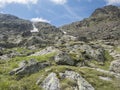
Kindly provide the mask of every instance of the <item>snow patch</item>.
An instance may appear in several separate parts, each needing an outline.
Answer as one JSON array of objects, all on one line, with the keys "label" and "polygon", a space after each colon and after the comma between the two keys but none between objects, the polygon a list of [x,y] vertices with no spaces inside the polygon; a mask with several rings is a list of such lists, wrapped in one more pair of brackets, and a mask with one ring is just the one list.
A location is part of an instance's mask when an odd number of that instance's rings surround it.
[{"label": "snow patch", "polygon": [[38,32],[39,32],[38,27],[37,29],[34,23],[32,24],[33,26],[33,30],[31,30],[31,33]]}]

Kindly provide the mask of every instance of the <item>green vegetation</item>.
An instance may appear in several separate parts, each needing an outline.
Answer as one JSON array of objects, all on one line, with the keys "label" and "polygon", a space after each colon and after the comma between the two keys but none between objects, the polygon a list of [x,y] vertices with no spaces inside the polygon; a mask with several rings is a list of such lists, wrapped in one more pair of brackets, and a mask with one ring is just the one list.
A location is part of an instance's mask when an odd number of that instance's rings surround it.
[{"label": "green vegetation", "polygon": [[39,50],[41,49],[35,50],[31,50],[24,47],[14,47],[16,48],[6,49],[1,52],[4,54],[8,54],[12,52],[22,54],[19,56],[26,56]]},{"label": "green vegetation", "polygon": [[99,68],[106,69],[104,70],[109,70],[109,67],[112,61],[113,61],[113,57],[110,55],[108,51],[105,51],[104,56],[105,54],[105,60],[104,65],[100,65],[99,63]]},{"label": "green vegetation", "polygon": [[[41,90],[43,89],[39,87],[41,86],[36,85],[37,80],[40,79],[40,83],[47,77],[49,73],[54,72],[58,75],[57,76],[60,80],[61,89],[66,90],[72,90],[71,87],[72,86],[76,86],[76,82],[68,78],[62,79],[60,78],[59,73],[67,70],[71,70],[77,72],[89,82],[95,89],[96,90],[119,90],[120,86],[120,84],[119,86],[120,80],[118,80],[112,75],[107,74],[102,72],[97,71],[93,69],[87,68],[83,68],[71,66],[67,66],[63,65],[62,66],[54,64],[54,66],[48,67],[36,73],[32,74],[28,76],[28,75],[24,77],[19,80],[18,81],[16,76],[10,76],[8,73],[13,69],[19,66],[17,65],[23,60],[27,60],[34,59],[41,62],[52,60],[50,59],[57,53],[51,53],[49,54],[48,54],[40,56],[19,56],[9,59],[11,60],[5,61],[0,60],[0,90]],[[108,69],[110,64],[110,63],[113,59],[106,50],[105,52],[105,57],[106,59],[103,65],[94,60],[90,61],[98,67],[104,69]],[[70,56],[75,60],[77,61],[85,60],[79,57],[79,60],[78,59],[77,54],[73,53],[70,53]],[[112,78],[111,79],[111,81],[106,81],[99,78],[99,76],[106,77]],[[22,51],[20,48],[18,51]]]},{"label": "green vegetation", "polygon": [[4,72],[5,73],[6,72],[7,73],[11,70],[18,67],[18,65],[21,61],[26,60],[34,59],[40,62],[48,61],[57,53],[51,53],[49,54],[48,54],[40,56],[29,56],[19,57],[15,57],[11,59],[8,61],[2,61],[1,59],[0,64],[0,73]]},{"label": "green vegetation", "polygon": [[8,75],[2,76],[0,76],[0,83],[1,81],[0,86],[0,90],[41,90],[43,89],[39,89],[41,88],[37,85],[36,84],[37,79],[41,76],[42,71],[40,72],[39,72],[30,76],[27,76],[19,80],[19,81],[14,78],[16,76],[13,77]]},{"label": "green vegetation", "polygon": [[108,51],[104,51],[106,52],[104,53],[106,61],[112,61],[113,59],[113,58],[109,53]]},{"label": "green vegetation", "polygon": [[[0,90],[40,90],[40,88],[35,84],[38,78],[35,78],[38,76],[39,77],[41,73],[37,73],[30,76],[29,77],[27,76],[22,79],[18,81],[16,80],[16,76],[9,76],[9,74],[8,74],[12,69],[17,68],[19,63],[24,60],[27,60],[34,59],[41,62],[50,60],[55,54],[56,53],[52,53],[48,54],[40,56],[31,56],[17,57],[19,56],[10,59],[10,60],[7,61],[6,59],[6,61],[0,60]],[[44,74],[43,76],[45,76]]]},{"label": "green vegetation", "polygon": [[68,78],[66,78],[60,81],[61,85],[60,88],[61,86],[61,90],[72,90],[72,87],[76,86],[77,84],[78,83],[73,80]]},{"label": "green vegetation", "polygon": [[56,54],[57,53],[51,53],[49,54],[37,56],[31,56],[19,57],[12,58],[10,61],[18,61],[25,60],[36,59],[38,61],[42,62],[43,61],[47,61],[48,60]]},{"label": "green vegetation", "polygon": [[[48,67],[42,70],[37,73],[33,74],[29,76],[24,77],[18,81],[19,80],[16,80],[15,76],[10,76],[6,73],[5,75],[3,72],[1,76],[0,74],[0,90],[25,90],[23,89],[28,90],[43,90],[38,88],[40,87],[35,84],[38,79],[42,80],[40,81],[42,82],[47,75],[52,72],[54,72],[58,74],[58,73],[63,72],[67,70],[72,70],[77,72],[83,77],[90,83],[95,87],[95,90],[119,90],[119,84],[120,82],[116,80],[116,78],[114,76],[107,74],[91,69],[87,68],[83,68],[70,66],[65,66],[61,65],[63,66],[54,66]],[[70,90],[69,86],[76,85],[76,82],[67,78],[65,79],[60,79],[60,81],[63,89],[64,87],[65,89],[66,90]],[[112,81],[105,81],[100,79],[99,76],[108,77],[112,79]],[[60,77],[57,74],[58,78]]]}]

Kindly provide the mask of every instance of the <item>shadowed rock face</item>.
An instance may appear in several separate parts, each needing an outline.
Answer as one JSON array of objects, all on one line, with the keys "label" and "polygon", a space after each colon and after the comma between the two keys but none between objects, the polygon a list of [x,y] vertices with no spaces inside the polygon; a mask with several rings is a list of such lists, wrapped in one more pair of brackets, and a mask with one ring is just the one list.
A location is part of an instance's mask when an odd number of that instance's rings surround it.
[{"label": "shadowed rock face", "polygon": [[24,61],[20,63],[18,68],[16,68],[9,73],[10,75],[14,75],[14,74],[22,76],[27,75],[31,75],[29,74],[35,73],[44,68],[51,65],[49,64],[51,63],[46,62],[40,63],[42,62],[36,62],[36,61],[32,59],[33,60],[25,61]]},{"label": "shadowed rock face", "polygon": [[[0,46],[2,47],[9,48],[18,46],[22,46],[24,45],[29,46],[36,45],[41,47],[44,46],[51,44],[52,44],[57,41],[59,37],[60,38],[63,34],[63,32],[54,26],[53,26],[50,24],[42,22],[38,22],[33,25],[35,26],[33,26],[31,21],[27,20],[21,19],[15,16],[7,14],[0,14]],[[35,32],[32,32],[30,31],[34,29],[32,28],[35,28],[39,31]]]},{"label": "shadowed rock face", "polygon": [[76,36],[81,40],[83,39],[83,37],[89,40],[97,40],[95,39],[99,40],[103,39],[104,40],[120,40],[120,9],[118,7],[110,5],[111,6],[106,6],[102,8],[96,9],[90,17],[85,19],[81,21],[70,23],[72,24],[65,25],[59,28],[64,31],[65,31],[69,34]]},{"label": "shadowed rock face", "polygon": [[0,14],[0,32],[4,31],[4,32],[8,31],[6,32],[12,32],[13,33],[18,32],[22,32],[32,29],[32,23],[30,21],[21,19],[15,16],[7,14]]}]

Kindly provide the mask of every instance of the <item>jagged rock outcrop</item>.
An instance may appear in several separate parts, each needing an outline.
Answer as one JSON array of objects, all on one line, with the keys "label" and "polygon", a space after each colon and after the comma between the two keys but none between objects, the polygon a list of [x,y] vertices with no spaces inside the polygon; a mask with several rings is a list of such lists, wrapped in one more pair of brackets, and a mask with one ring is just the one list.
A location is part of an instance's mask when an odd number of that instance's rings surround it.
[{"label": "jagged rock outcrop", "polygon": [[62,77],[62,79],[69,78],[73,80],[77,83],[77,86],[72,88],[75,88],[72,90],[95,90],[93,86],[86,81],[85,79],[80,76],[81,75],[73,71],[65,71],[65,73],[60,73],[60,77]]},{"label": "jagged rock outcrop", "polygon": [[120,60],[114,60],[116,61],[112,61],[110,67],[110,71],[117,73],[119,73],[120,75]]},{"label": "jagged rock outcrop", "polygon": [[10,72],[8,73],[11,75],[15,75],[13,74],[18,75],[24,76],[22,75],[27,75],[38,72],[40,70],[48,66],[50,66],[50,63],[48,62],[37,62],[33,59],[32,59],[28,61],[22,61],[19,65],[19,67],[14,69]]}]

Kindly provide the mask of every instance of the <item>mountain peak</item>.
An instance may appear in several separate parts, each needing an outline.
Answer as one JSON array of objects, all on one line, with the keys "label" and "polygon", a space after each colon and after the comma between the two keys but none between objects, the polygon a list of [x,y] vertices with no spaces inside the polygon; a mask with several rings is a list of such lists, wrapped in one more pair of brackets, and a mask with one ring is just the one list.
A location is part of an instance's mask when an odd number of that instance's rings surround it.
[{"label": "mountain peak", "polygon": [[0,21],[8,20],[12,20],[19,19],[19,18],[13,15],[8,14],[4,14],[0,13]]},{"label": "mountain peak", "polygon": [[101,17],[108,16],[112,16],[117,17],[115,16],[120,17],[120,10],[117,6],[109,5],[108,6],[104,6],[106,7],[96,9],[92,14],[91,17]]}]

